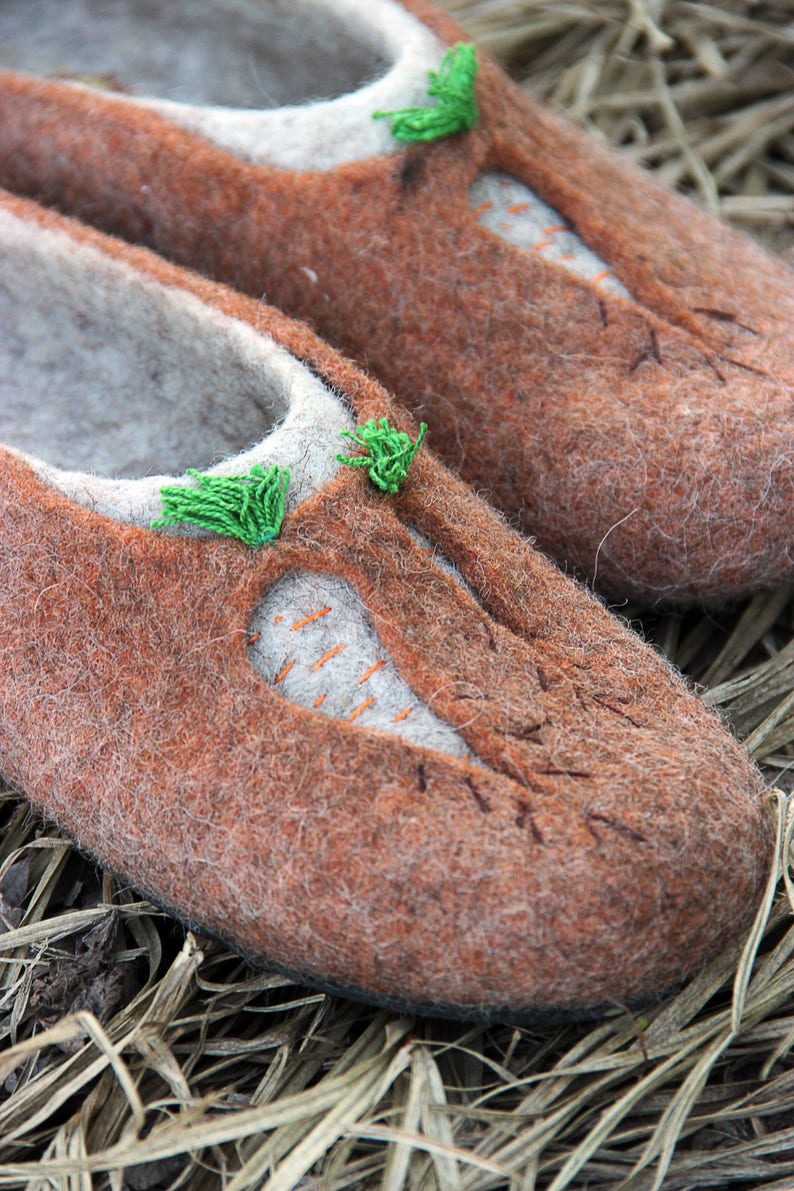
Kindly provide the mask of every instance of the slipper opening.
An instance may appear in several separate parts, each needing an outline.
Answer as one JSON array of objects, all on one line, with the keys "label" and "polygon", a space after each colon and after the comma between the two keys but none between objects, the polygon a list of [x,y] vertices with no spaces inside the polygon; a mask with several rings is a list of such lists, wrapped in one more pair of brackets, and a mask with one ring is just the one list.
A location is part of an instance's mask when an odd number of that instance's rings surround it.
[{"label": "slipper opening", "polygon": [[118,478],[184,471],[188,467],[205,467],[263,437],[285,416],[290,402],[279,377],[256,356],[254,335],[175,288],[169,288],[70,237],[0,211],[0,324],[5,329],[0,346],[0,440],[62,468],[84,470]]},{"label": "slipper opening", "polygon": [[227,0],[222,4],[208,0],[91,0],[6,0],[0,7],[0,66],[50,77],[59,77],[137,96],[152,95],[182,103],[219,105],[247,109],[263,109],[336,98],[381,75],[390,65],[368,29],[353,26],[326,1],[276,0],[265,5],[248,0]]}]

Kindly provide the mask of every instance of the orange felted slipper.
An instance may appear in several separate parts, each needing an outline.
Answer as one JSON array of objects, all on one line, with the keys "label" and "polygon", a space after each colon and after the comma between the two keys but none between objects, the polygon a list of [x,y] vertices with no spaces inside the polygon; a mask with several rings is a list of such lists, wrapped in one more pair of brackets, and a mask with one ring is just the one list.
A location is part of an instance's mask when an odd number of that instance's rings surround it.
[{"label": "orange felted slipper", "polygon": [[187,921],[220,935],[243,953],[317,985],[379,1002],[483,1019],[591,1012],[608,1002],[643,999],[681,980],[741,933],[751,919],[769,866],[771,839],[759,775],[735,742],[658,655],[510,529],[430,454],[419,428],[378,387],[306,329],[266,307],[20,199],[0,203],[0,587],[0,765],[3,775],[101,861]]},{"label": "orange felted slipper", "polygon": [[81,0],[4,0],[0,13],[0,172],[8,185],[193,267],[308,320],[331,341],[362,361],[417,414],[433,422],[433,446],[558,559],[583,570],[606,594],[675,602],[724,600],[793,576],[794,277],[783,265],[597,142],[530,102],[484,53],[459,45],[462,31],[424,0],[297,0],[289,4],[178,0],[158,6],[134,0],[85,7]]}]

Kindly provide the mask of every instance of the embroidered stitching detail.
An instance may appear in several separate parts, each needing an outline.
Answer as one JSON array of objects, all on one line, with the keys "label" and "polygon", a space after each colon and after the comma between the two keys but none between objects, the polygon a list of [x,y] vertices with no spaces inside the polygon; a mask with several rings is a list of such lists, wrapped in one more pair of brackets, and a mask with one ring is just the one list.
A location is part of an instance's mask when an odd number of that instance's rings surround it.
[{"label": "embroidered stitching detail", "polygon": [[420,423],[418,438],[414,443],[406,432],[397,430],[389,425],[388,419],[384,417],[378,422],[371,418],[364,426],[358,426],[355,432],[345,430],[340,432],[342,436],[351,439],[365,450],[368,454],[352,457],[337,455],[337,460],[344,465],[366,468],[371,481],[384,492],[395,494],[406,478],[407,472],[424,438],[427,427],[424,422]]},{"label": "embroidered stitching detail", "polygon": [[429,71],[428,95],[437,99],[436,106],[420,106],[372,113],[374,119],[388,118],[392,121],[391,132],[396,139],[405,142],[427,142],[470,130],[477,122],[479,114],[474,91],[474,85],[478,69],[475,44],[461,42],[445,51],[437,72]]},{"label": "embroidered stitching detail", "polygon": [[152,528],[187,523],[196,525],[224,536],[235,537],[251,548],[257,548],[277,538],[283,521],[285,497],[289,481],[289,470],[274,465],[267,472],[257,463],[246,476],[220,476],[203,474],[190,468],[186,474],[198,482],[196,486],[172,485],[161,488],[164,516],[152,522]]}]

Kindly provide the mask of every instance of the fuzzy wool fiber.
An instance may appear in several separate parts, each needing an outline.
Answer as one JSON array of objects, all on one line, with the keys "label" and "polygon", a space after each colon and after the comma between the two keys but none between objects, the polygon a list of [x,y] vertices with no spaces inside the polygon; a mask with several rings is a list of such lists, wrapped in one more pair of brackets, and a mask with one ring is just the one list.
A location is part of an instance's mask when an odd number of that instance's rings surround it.
[{"label": "fuzzy wool fiber", "polygon": [[[111,870],[254,958],[369,999],[481,1017],[528,1017],[547,1010],[581,1011],[653,994],[692,973],[748,926],[767,876],[772,841],[760,777],[736,742],[658,655],[514,532],[423,446],[399,494],[385,498],[358,469],[343,467],[286,515],[279,540],[256,552],[232,540],[164,534],[109,518],[68,498],[15,451],[0,450],[0,756],[3,775]],[[250,664],[251,626],[257,608],[283,577],[302,571],[328,575],[354,590],[405,683],[465,741],[473,757],[459,757],[295,705]],[[383,417],[415,438],[417,428],[381,388],[309,331],[274,310],[19,199],[5,197],[2,210],[44,237],[70,236],[78,260],[86,247],[126,269],[131,289],[163,287],[160,334],[175,337],[197,301],[207,306],[207,329],[231,319],[286,352],[351,406],[356,424]],[[449,560],[478,598],[428,555],[427,548]],[[108,345],[120,334],[109,321]]]}]

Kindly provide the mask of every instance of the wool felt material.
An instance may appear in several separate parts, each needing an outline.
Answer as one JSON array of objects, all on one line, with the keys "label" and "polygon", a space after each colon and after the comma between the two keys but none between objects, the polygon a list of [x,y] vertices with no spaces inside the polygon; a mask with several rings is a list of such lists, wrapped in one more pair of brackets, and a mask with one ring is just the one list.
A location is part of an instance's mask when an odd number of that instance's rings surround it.
[{"label": "wool felt material", "polygon": [[[0,180],[259,297],[263,294],[359,359],[432,426],[435,447],[554,556],[594,577],[603,592],[645,600],[718,602],[791,577],[794,282],[782,263],[526,97],[482,50],[476,89],[481,119],[472,132],[428,145],[371,153],[372,126],[380,137],[387,120],[340,121],[344,146],[330,164],[323,147],[336,112],[366,92],[261,113],[287,133],[298,111],[306,121],[286,163],[263,133],[261,160],[224,130],[194,123],[162,103],[9,72],[0,78]],[[479,178],[505,175],[540,197],[631,296],[581,278],[545,251],[527,251],[486,227],[476,213]],[[403,56],[384,13],[437,41],[440,53],[463,36],[456,25],[422,0],[379,0],[376,16],[386,70],[427,77],[422,54]],[[47,22],[27,20],[27,5],[9,3],[5,63],[38,70],[37,31]],[[351,1],[345,8],[349,41],[372,42],[370,5]],[[329,14],[326,7],[304,0],[299,7],[307,27]],[[135,86],[134,65],[111,59],[125,86]],[[141,25],[149,41],[164,28],[157,12]],[[380,109],[416,102],[417,82],[398,103],[377,99]],[[254,24],[269,7],[246,10]],[[199,15],[187,0],[172,9]],[[300,38],[289,65],[302,59]],[[208,106],[199,92],[195,110]]]},{"label": "wool felt material", "polygon": [[[760,776],[737,744],[660,657],[511,529],[422,445],[398,494],[381,494],[359,469],[343,467],[286,514],[279,539],[256,552],[231,539],[156,531],[99,513],[58,490],[60,474],[11,449],[0,449],[0,758],[3,774],[84,847],[138,888],[252,956],[324,987],[344,987],[361,998],[483,1018],[530,1018],[545,1011],[589,1012],[612,999],[641,999],[684,978],[741,933],[753,915],[771,860],[771,833]],[[255,617],[286,578],[307,573],[326,575],[356,592],[401,678],[427,707],[466,742],[469,758],[428,747],[294,704],[252,666]],[[383,418],[416,439],[417,427],[377,384],[308,330],[274,310],[28,203],[7,196],[4,217],[41,234],[45,260],[54,240],[74,246],[64,259],[95,263],[98,283],[116,266],[159,304],[157,321],[166,338],[193,337],[197,302],[207,308],[207,328],[236,322],[241,343],[260,335],[266,357],[284,352],[349,405],[356,425]],[[143,340],[110,309],[106,337]],[[82,430],[101,439],[104,426],[92,412]],[[452,564],[479,599],[448,573]],[[183,401],[193,400],[188,369]]]},{"label": "wool felt material", "polygon": [[[87,507],[132,524],[157,525],[167,510],[163,493],[197,487],[188,477],[172,474],[197,459],[211,481],[274,466],[290,476],[284,507],[293,509],[339,471],[338,453],[354,425],[349,407],[303,365],[271,339],[178,290],[171,289],[61,231],[22,220],[9,209],[0,209],[0,324],[5,330],[0,371],[0,439],[27,449],[27,459],[42,478]],[[282,693],[302,706],[320,708],[325,715],[362,716],[364,724],[464,756],[466,743],[414,696],[398,674],[351,586],[314,572],[285,574],[256,611],[252,624],[251,664],[267,679],[283,682]],[[320,609],[323,617],[303,623]]]}]

